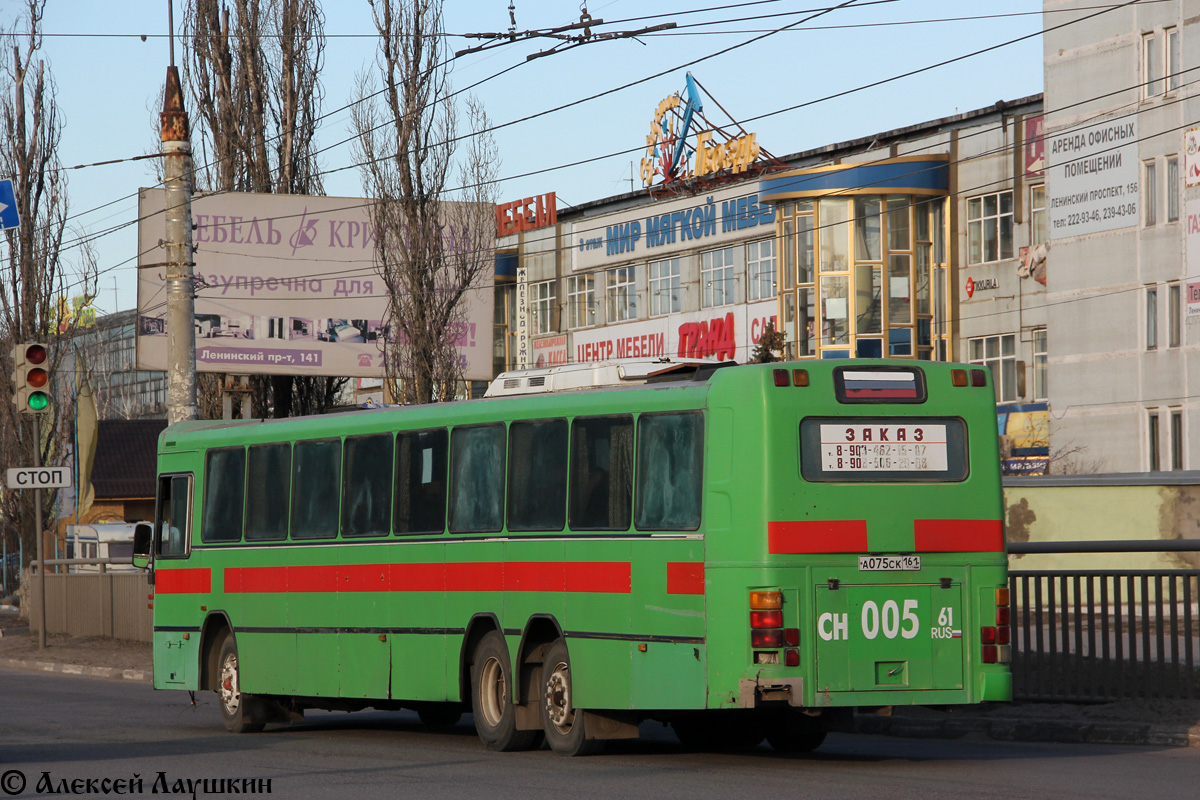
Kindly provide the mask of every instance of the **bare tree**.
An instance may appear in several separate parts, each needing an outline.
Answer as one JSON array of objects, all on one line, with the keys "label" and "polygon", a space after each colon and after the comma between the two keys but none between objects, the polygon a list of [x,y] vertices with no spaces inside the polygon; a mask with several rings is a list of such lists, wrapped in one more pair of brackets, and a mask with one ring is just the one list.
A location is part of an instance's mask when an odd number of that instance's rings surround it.
[{"label": "bare tree", "polygon": [[[76,330],[70,323],[61,324],[58,300],[68,292],[94,295],[96,287],[95,260],[86,245],[72,250],[80,264],[68,264],[63,253],[68,207],[66,179],[58,155],[63,123],[59,113],[52,73],[41,54],[44,0],[28,0],[24,14],[2,40],[11,45],[0,61],[0,175],[12,176],[20,227],[3,231],[7,247],[0,263],[0,351],[4,403],[0,401],[0,448],[11,466],[33,466],[36,451],[45,465],[58,464],[71,431],[73,410],[69,393],[55,391],[51,410],[39,417],[41,437],[36,437],[33,416],[19,412],[7,399],[13,395],[11,351],[14,345],[34,341],[48,343],[53,377]],[[35,545],[33,492],[4,492],[0,514],[1,536],[18,530],[28,558]],[[43,491],[43,520],[53,520],[54,491]]]},{"label": "bare tree", "polygon": [[[389,294],[389,319],[395,336],[384,344],[387,377],[406,403],[423,403],[453,399],[463,373],[456,345],[466,320],[467,293],[485,283],[493,264],[495,184],[500,162],[482,105],[472,97],[465,104],[471,135],[465,152],[456,160],[458,116],[449,80],[448,51],[443,42],[443,0],[369,0],[378,34],[378,52],[375,69],[383,91],[377,92],[373,73],[361,74],[352,117],[365,194],[373,198],[371,216],[376,235],[376,265]],[[460,183],[452,203],[450,177],[456,173]]]},{"label": "bare tree", "polygon": [[[316,0],[189,0],[184,20],[189,46],[184,76],[200,114],[195,130],[203,163],[197,172],[198,187],[214,190],[317,195],[324,194],[314,144],[323,92],[318,78],[325,48],[324,17]],[[346,378],[274,376],[256,380],[258,415],[270,408],[276,416],[318,412],[332,405]],[[220,416],[220,375],[207,375],[200,383],[201,416]]]}]

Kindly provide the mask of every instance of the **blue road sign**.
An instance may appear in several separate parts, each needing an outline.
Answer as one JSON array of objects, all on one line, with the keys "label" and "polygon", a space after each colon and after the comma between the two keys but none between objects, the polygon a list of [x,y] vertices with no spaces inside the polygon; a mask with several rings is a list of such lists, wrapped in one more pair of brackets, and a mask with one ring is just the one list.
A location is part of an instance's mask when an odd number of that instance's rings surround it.
[{"label": "blue road sign", "polygon": [[6,178],[5,180],[0,180],[0,228],[4,229],[15,228],[21,226],[12,181]]}]

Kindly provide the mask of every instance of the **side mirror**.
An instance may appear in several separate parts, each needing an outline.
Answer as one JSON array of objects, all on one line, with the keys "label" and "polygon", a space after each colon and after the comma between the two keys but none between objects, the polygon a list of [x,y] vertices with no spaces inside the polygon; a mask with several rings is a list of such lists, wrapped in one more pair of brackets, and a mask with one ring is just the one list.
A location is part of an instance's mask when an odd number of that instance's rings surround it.
[{"label": "side mirror", "polygon": [[153,526],[147,523],[139,523],[135,525],[132,563],[143,570],[149,566],[152,551],[153,531]]}]

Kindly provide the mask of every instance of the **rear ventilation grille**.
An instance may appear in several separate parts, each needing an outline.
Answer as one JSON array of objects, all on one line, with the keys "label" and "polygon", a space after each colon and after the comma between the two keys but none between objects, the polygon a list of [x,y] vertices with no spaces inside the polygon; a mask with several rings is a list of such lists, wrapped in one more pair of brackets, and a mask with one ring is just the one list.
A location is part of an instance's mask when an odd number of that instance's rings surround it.
[{"label": "rear ventilation grille", "polygon": [[539,376],[537,377],[533,377],[528,380],[528,386],[533,387],[541,387],[545,385],[546,380],[545,376]]}]

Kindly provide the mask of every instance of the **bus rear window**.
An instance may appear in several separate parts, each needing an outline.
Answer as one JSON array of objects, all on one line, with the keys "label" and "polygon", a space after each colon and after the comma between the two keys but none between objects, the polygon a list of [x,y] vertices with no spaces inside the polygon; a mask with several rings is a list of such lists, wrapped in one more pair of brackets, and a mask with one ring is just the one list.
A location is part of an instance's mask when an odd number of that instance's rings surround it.
[{"label": "bus rear window", "polygon": [[955,482],[964,480],[969,472],[965,421],[955,418],[874,417],[805,418],[800,424],[801,473],[804,480],[818,482]]}]

